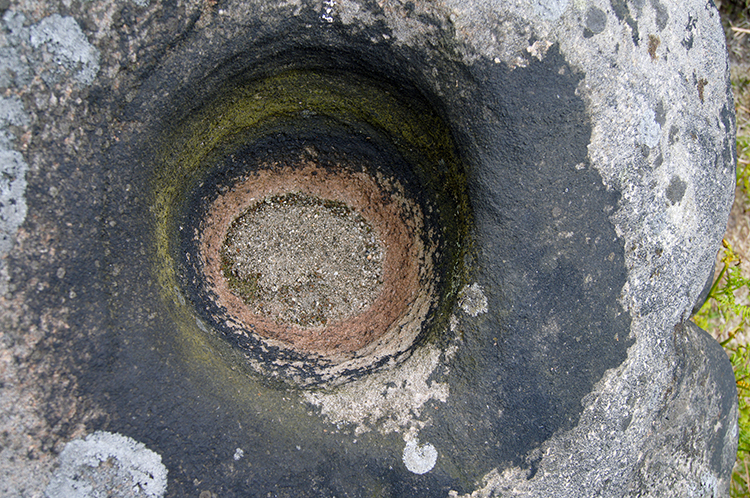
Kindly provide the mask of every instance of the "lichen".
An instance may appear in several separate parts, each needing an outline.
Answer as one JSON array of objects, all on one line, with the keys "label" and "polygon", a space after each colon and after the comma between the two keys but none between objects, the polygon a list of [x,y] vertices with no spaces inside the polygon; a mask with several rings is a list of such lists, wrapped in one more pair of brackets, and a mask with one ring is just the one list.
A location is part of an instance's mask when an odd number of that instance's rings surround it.
[{"label": "lichen", "polygon": [[403,454],[402,459],[406,467],[410,472],[421,475],[431,471],[437,460],[438,453],[435,447],[431,444],[427,443],[420,445],[417,438],[407,439]]},{"label": "lichen", "polygon": [[81,439],[71,441],[65,447],[59,457],[59,466],[55,472],[45,492],[46,498],[93,498],[99,496],[124,497],[142,493],[149,498],[161,498],[167,491],[167,470],[161,460],[161,456],[150,450],[143,444],[123,435],[99,431]]},{"label": "lichen", "polygon": [[376,429],[385,434],[393,432],[414,432],[424,427],[428,421],[421,419],[422,407],[430,400],[446,402],[449,395],[449,384],[428,380],[440,364],[441,352],[437,347],[428,346],[417,350],[410,358],[396,368],[382,372],[377,372],[329,391],[309,392],[303,394],[305,401],[320,408],[322,415],[335,425],[351,424],[357,434],[366,432]]},{"label": "lichen", "polygon": [[89,43],[75,19],[71,17],[64,17],[58,14],[53,14],[30,28],[30,43],[34,48],[39,49],[45,48],[52,56],[54,61],[66,70],[71,71],[73,79],[84,85],[90,85],[96,77],[99,70],[99,51]]},{"label": "lichen", "polygon": [[9,128],[11,126],[28,126],[29,120],[21,100],[16,97],[0,97],[0,295],[4,295],[7,287],[7,279],[6,256],[14,244],[16,233],[25,220],[27,209],[25,194],[27,185],[26,176],[29,167],[21,153],[13,149],[13,136]]},{"label": "lichen", "polygon": [[482,288],[476,283],[464,287],[459,294],[459,305],[464,312],[473,317],[477,316],[488,311],[488,304],[487,299],[483,292]]}]

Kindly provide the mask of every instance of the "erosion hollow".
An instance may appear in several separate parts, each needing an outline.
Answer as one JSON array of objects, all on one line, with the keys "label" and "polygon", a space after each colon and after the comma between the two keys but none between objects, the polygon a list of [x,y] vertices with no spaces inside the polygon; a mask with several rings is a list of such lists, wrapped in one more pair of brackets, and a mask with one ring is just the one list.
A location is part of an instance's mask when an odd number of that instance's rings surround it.
[{"label": "erosion hollow", "polygon": [[416,88],[388,83],[386,79],[351,71],[297,68],[263,78],[233,79],[175,126],[167,126],[153,189],[159,236],[157,247],[159,270],[168,299],[178,302],[193,333],[217,335],[247,356],[254,369],[265,372],[264,364],[284,365],[282,377],[306,384],[333,380],[341,382],[356,372],[367,371],[403,354],[438,332],[435,324],[444,324],[462,278],[463,256],[467,247],[470,215],[464,166],[447,125]]},{"label": "erosion hollow", "polygon": [[0,397],[7,400],[0,474],[0,495],[69,496],[69,489],[146,489],[138,476],[152,476],[154,496],[434,497],[467,496],[726,496],[737,444],[737,398],[732,368],[719,344],[689,321],[719,249],[735,183],[735,125],[724,38],[717,9],[703,1],[256,0],[28,2],[6,4],[0,24],[0,156],[0,308],[3,368]]}]

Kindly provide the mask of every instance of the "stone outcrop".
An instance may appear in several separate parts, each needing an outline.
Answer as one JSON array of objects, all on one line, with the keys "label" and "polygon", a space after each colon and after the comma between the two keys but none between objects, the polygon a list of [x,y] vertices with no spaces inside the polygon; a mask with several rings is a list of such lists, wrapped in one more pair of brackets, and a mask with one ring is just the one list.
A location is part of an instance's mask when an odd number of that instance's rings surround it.
[{"label": "stone outcrop", "polygon": [[[0,43],[0,306],[0,433],[0,495],[59,496],[59,490],[157,496],[725,496],[736,451],[737,409],[733,373],[721,346],[688,320],[712,267],[731,206],[735,177],[734,114],[723,34],[716,8],[701,1],[454,1],[246,0],[49,2],[22,0],[3,8]],[[371,312],[378,331],[362,326],[350,349],[327,350],[324,340],[307,350],[265,333],[218,301],[205,268],[208,205],[264,172],[300,171],[298,164],[312,164],[341,178],[368,177],[381,189],[361,202],[364,219],[384,206],[398,206],[409,236],[386,238],[384,250],[420,255],[407,293],[397,295],[403,313]],[[281,192],[320,196],[304,180]],[[290,334],[315,334],[279,323]],[[332,199],[350,209],[360,200]]]}]

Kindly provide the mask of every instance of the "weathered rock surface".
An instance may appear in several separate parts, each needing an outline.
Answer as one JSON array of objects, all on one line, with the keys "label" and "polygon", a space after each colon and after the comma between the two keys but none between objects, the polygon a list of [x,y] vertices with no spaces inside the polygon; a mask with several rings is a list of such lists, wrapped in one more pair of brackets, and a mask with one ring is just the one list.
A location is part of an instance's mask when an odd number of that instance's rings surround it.
[{"label": "weathered rock surface", "polygon": [[[78,488],[83,497],[110,486],[118,493],[157,496],[166,477],[167,496],[726,496],[738,438],[736,396],[731,368],[719,345],[687,320],[709,274],[728,216],[734,189],[734,118],[723,35],[717,10],[706,2],[654,0],[415,1],[63,1],[11,0],[0,22],[0,321],[0,495],[57,497],[70,476],[60,475],[84,440],[113,445],[86,462],[106,469],[86,475],[96,486]],[[355,356],[340,373],[349,382],[325,384],[302,355],[263,340],[230,346],[221,323],[212,322],[196,265],[185,227],[200,227],[187,198],[214,182],[219,192],[247,167],[240,159],[219,157],[222,149],[258,154],[324,142],[344,155],[348,138],[385,144],[382,154],[407,186],[423,194],[430,232],[440,246],[436,287],[444,290],[417,340],[360,366]],[[420,109],[424,104],[447,125],[460,165],[411,170],[408,142],[447,147],[381,114],[402,92]],[[355,109],[342,109],[322,86],[281,105],[295,77],[305,89],[310,74],[357,75],[346,95],[355,95],[359,76],[383,83],[382,103],[364,92]],[[467,192],[470,214],[444,209]],[[221,166],[181,170],[194,155]]]}]

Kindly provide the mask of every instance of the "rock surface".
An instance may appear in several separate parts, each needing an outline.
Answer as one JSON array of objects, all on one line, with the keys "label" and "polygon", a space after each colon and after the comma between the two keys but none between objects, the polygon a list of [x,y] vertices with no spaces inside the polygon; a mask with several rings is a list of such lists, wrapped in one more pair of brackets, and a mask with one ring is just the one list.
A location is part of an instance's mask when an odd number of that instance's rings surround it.
[{"label": "rock surface", "polygon": [[[14,0],[3,10],[0,39],[0,394],[0,495],[53,497],[69,453],[107,431],[166,467],[167,484],[148,487],[148,496],[554,496],[726,496],[738,438],[736,395],[731,368],[721,347],[687,319],[707,279],[725,227],[734,191],[734,118],[723,35],[717,10],[706,2],[655,0],[416,1],[91,1]],[[443,253],[456,254],[443,299],[416,342],[341,385],[300,388],[284,376],[282,345],[258,343],[253,355],[227,346],[191,292],[193,255],[178,252],[182,219],[183,204],[160,202],[171,184],[199,188],[189,170],[163,168],[184,147],[204,153],[191,139],[221,120],[212,109],[232,109],[228,90],[311,70],[326,73],[366,75],[428,102],[448,127],[461,164],[459,174],[435,159],[434,178],[422,178],[419,168],[403,176],[429,193],[438,185],[457,199],[467,191],[472,215],[457,222],[433,200],[436,241],[444,225],[469,223],[461,248],[444,247]],[[295,131],[304,130],[308,141],[319,140],[327,126],[366,140],[377,133],[378,104],[365,102],[356,122],[337,121],[335,104],[313,95],[286,114],[281,143],[293,142]],[[267,132],[260,123],[217,137],[248,142]],[[391,142],[408,164],[408,129]],[[127,476],[112,462],[119,493]],[[167,264],[158,249],[164,240],[171,244]],[[132,477],[132,496],[143,496],[137,477]]]}]

